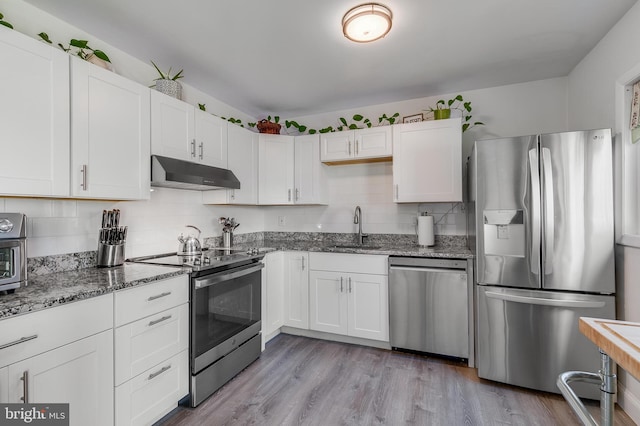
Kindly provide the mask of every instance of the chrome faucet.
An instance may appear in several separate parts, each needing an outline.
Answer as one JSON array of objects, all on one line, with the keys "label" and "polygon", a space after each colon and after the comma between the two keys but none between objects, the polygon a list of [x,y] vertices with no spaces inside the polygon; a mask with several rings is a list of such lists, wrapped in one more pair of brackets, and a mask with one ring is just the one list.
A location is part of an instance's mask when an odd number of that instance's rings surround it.
[{"label": "chrome faucet", "polygon": [[362,229],[362,212],[360,206],[356,206],[355,210],[354,219],[354,224],[358,224],[358,244],[363,246],[364,242],[364,238],[368,237],[368,235],[367,234],[363,234]]}]

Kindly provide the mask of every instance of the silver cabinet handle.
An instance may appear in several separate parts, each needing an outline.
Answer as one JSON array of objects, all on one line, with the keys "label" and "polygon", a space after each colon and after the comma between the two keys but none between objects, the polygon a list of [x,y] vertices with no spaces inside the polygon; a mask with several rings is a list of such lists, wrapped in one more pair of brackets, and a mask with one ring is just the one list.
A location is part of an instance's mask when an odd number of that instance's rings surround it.
[{"label": "silver cabinet handle", "polygon": [[25,370],[20,380],[24,381],[23,382],[23,396],[20,398],[25,404],[29,402],[29,390],[28,381],[29,375],[28,370]]},{"label": "silver cabinet handle", "polygon": [[292,196],[291,191],[292,193],[291,189],[288,189],[288,200],[290,203],[291,199],[291,194]]},{"label": "silver cabinet handle", "polygon": [[203,157],[203,143],[202,141],[199,145],[199,151],[200,149],[199,157],[202,161]]},{"label": "silver cabinet handle", "polygon": [[399,196],[399,184],[395,184],[395,199],[398,200]]},{"label": "silver cabinet handle", "polygon": [[343,290],[343,277],[340,277],[340,291],[342,294]]},{"label": "silver cabinet handle", "polygon": [[359,150],[359,139],[356,139],[355,142],[355,154],[357,157]]},{"label": "silver cabinet handle", "polygon": [[196,141],[194,138],[191,143],[191,157],[195,158],[196,156]]},{"label": "silver cabinet handle", "polygon": [[230,196],[231,200],[235,200],[235,189],[233,189],[232,191],[231,189],[231,194]]},{"label": "silver cabinet handle", "polygon": [[299,199],[300,192],[298,187],[297,189],[296,187],[295,194],[295,200],[298,201]]},{"label": "silver cabinet handle", "polygon": [[80,185],[83,191],[87,191],[87,165],[85,164],[83,164],[80,171],[82,175],[81,184],[82,185]]},{"label": "silver cabinet handle", "polygon": [[171,365],[168,365],[161,368],[161,369],[153,373],[149,374],[148,379],[149,380],[151,380],[163,373],[167,371],[171,368]]},{"label": "silver cabinet handle", "polygon": [[158,295],[152,296],[151,296],[146,300],[151,301],[164,297],[165,297],[171,294],[171,292],[164,292]]},{"label": "silver cabinet handle", "polygon": [[37,334],[35,335],[30,336],[26,337],[23,337],[15,341],[0,345],[0,350],[16,345],[35,339],[39,336]]},{"label": "silver cabinet handle", "polygon": [[350,157],[351,153],[351,140],[349,140],[348,143],[348,154]]},{"label": "silver cabinet handle", "polygon": [[348,279],[348,292],[351,293],[352,293],[352,280],[350,276]]},{"label": "silver cabinet handle", "polygon": [[155,320],[149,322],[148,325],[149,327],[157,324],[172,318],[172,315],[166,315],[168,316],[163,316],[162,318]]},{"label": "silver cabinet handle", "polygon": [[305,257],[303,257],[305,256],[301,257],[301,270],[304,271],[305,269]]}]

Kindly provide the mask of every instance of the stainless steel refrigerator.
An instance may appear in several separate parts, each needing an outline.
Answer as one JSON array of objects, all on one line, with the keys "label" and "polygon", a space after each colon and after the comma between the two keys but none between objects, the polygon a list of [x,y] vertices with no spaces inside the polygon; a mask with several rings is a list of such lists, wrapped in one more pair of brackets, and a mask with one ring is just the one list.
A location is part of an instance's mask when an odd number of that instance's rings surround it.
[{"label": "stainless steel refrigerator", "polygon": [[[477,311],[477,364],[480,377],[500,382],[557,393],[556,380],[560,373],[571,370],[597,371],[599,366],[599,350],[578,331],[579,316],[615,318],[614,235],[612,145],[610,129],[604,129],[476,141],[469,163],[469,180],[470,215],[469,236],[476,253]],[[597,387],[577,384],[574,389],[583,397],[600,398]]]}]

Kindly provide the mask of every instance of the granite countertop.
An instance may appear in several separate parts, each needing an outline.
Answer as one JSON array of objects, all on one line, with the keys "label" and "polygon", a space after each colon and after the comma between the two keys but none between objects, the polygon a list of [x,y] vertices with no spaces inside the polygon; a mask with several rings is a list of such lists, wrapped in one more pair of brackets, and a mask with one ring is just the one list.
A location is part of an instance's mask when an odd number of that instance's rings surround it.
[{"label": "granite countertop", "polygon": [[[471,251],[467,247],[461,246],[453,246],[437,245],[433,247],[423,247],[413,244],[391,243],[377,243],[366,244],[360,247],[343,247],[346,246],[355,245],[347,243],[329,243],[321,241],[265,240],[261,244],[261,249],[296,251],[322,252],[339,253],[381,255],[418,257],[433,258],[444,258],[471,259],[474,257]],[[250,244],[244,245],[245,244],[236,246],[240,248],[255,246]]]},{"label": "granite countertop", "polygon": [[[89,267],[96,259],[86,253],[74,254],[33,259],[33,270],[39,273],[30,273],[27,285],[16,289],[14,293],[0,295],[0,319],[102,295],[123,289],[189,273],[191,268],[186,268],[130,263],[115,268],[103,268]],[[272,233],[278,238],[262,238],[258,240],[239,241],[234,247],[242,249],[259,247],[264,252],[278,250],[361,254],[439,258],[472,259],[473,255],[466,245],[460,244],[455,239],[442,237],[434,247],[421,247],[409,239],[403,239],[396,236],[375,236],[363,246],[354,246],[352,234],[332,236],[316,233]],[[204,244],[212,247],[217,246],[219,242],[212,244]]]},{"label": "granite countertop", "polygon": [[50,273],[42,275],[30,276],[26,285],[16,289],[14,293],[0,295],[0,319],[6,318],[20,314],[39,310],[102,295],[123,289],[189,273],[190,268],[183,268],[129,263],[122,266],[110,268],[84,268],[72,271]]}]

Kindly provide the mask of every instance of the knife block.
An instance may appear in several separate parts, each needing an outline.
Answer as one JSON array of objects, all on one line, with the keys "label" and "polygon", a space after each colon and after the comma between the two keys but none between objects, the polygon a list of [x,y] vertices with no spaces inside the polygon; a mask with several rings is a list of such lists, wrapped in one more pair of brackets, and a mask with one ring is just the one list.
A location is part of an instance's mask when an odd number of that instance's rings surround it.
[{"label": "knife block", "polygon": [[119,266],[124,263],[125,255],[125,250],[124,243],[118,244],[114,244],[98,243],[97,262],[97,267],[110,267]]}]

